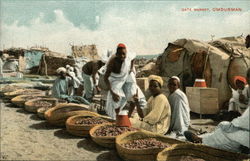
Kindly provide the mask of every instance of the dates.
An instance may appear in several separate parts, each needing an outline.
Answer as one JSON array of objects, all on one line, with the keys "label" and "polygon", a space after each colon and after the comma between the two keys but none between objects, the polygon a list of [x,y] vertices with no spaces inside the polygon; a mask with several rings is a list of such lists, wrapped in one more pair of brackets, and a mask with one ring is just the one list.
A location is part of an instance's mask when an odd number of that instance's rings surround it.
[{"label": "dates", "polygon": [[137,130],[136,128],[128,127],[119,127],[115,125],[106,125],[108,126],[103,126],[96,130],[94,133],[95,136],[117,136],[125,132],[131,131],[135,131]]},{"label": "dates", "polygon": [[47,101],[36,101],[34,105],[36,107],[51,107],[52,105],[53,104]]},{"label": "dates", "polygon": [[82,125],[80,124],[85,125],[95,125],[99,124],[108,123],[108,121],[101,118],[95,117],[85,117],[87,118],[83,118],[76,120],[75,124]]},{"label": "dates", "polygon": [[206,160],[195,157],[189,156],[188,156],[184,156],[180,158],[180,161],[204,161]]},{"label": "dates", "polygon": [[163,149],[169,147],[170,145],[166,143],[156,140],[158,139],[152,138],[148,138],[144,139],[140,139],[134,140],[125,144],[122,144],[122,146],[128,149],[157,149],[155,148],[160,149],[158,148]]}]

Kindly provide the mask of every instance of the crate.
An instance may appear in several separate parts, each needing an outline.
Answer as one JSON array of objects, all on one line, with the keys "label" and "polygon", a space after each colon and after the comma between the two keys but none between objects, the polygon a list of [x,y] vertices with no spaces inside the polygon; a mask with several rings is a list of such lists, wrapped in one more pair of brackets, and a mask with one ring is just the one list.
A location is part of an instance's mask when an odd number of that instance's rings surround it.
[{"label": "crate", "polygon": [[191,87],[187,87],[186,90],[186,94],[188,98],[191,111],[200,114],[215,114],[219,112],[218,97],[218,89],[216,88],[209,88]]},{"label": "crate", "polygon": [[149,86],[148,78],[146,77],[142,77],[144,78],[136,78],[137,84],[139,86],[143,93],[145,93]]}]

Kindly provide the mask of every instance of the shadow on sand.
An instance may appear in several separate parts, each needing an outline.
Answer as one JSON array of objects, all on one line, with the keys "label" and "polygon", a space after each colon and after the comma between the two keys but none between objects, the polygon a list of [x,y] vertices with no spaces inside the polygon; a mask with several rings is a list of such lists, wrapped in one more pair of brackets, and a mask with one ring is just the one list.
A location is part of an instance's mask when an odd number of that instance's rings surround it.
[{"label": "shadow on sand", "polygon": [[72,135],[67,132],[66,129],[61,129],[59,130],[54,132],[54,136],[64,139],[81,139],[81,137]]},{"label": "shadow on sand", "polygon": [[58,127],[51,125],[47,122],[45,121],[41,121],[43,122],[40,122],[36,124],[30,125],[29,127],[33,129],[42,130],[49,130],[56,129],[60,129],[60,127]]},{"label": "shadow on sand", "polygon": [[105,152],[99,155],[96,159],[98,161],[122,161],[122,160],[115,151],[116,150],[111,150],[107,152]]},{"label": "shadow on sand", "polygon": [[97,144],[89,138],[86,138],[82,140],[77,143],[77,147],[79,148],[83,148],[84,150],[89,151],[95,153],[100,153],[101,151],[105,151],[109,149],[102,147],[101,146]]}]

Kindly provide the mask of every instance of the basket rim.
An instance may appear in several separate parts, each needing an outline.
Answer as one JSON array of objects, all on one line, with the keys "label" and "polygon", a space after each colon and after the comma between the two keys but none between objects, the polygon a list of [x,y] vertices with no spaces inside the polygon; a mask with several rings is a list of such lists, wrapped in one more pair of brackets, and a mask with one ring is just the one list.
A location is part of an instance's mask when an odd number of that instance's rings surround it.
[{"label": "basket rim", "polygon": [[69,117],[66,122],[66,125],[68,125],[72,127],[84,127],[87,125],[81,124],[77,125],[74,123],[72,123],[76,120],[75,119],[82,117],[100,117],[99,114],[95,113],[96,112],[86,111],[86,114],[80,114]]}]

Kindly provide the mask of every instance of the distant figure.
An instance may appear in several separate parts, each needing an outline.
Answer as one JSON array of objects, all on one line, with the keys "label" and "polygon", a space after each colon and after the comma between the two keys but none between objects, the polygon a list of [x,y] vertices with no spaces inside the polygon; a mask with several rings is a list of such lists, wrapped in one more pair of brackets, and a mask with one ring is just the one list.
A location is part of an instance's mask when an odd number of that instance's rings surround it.
[{"label": "distant figure", "polygon": [[250,35],[247,35],[246,40],[245,38],[245,42],[246,48],[249,48],[250,46]]},{"label": "distant figure", "polygon": [[135,118],[131,118],[132,126],[143,129],[149,131],[164,135],[169,129],[171,117],[171,108],[169,104],[168,100],[164,94],[163,95],[161,89],[163,85],[163,81],[161,77],[159,76],[154,75],[150,75],[148,79],[149,81],[149,90],[152,96],[149,99],[145,108],[140,107],[139,99],[137,93],[134,97],[137,109],[138,115],[140,116],[141,120]]},{"label": "distant figure", "polygon": [[65,100],[69,102],[76,103],[81,103],[89,105],[90,103],[82,97],[78,96],[70,96],[69,90],[72,85],[73,85],[73,81],[71,77],[67,76],[67,72],[66,68],[62,67],[61,67],[57,69],[58,77],[55,81],[52,88],[52,97],[53,97]]},{"label": "distant figure", "polygon": [[0,78],[3,78],[3,64],[4,66],[3,57],[3,53],[4,52],[0,51]]},{"label": "distant figure", "polygon": [[178,136],[181,135],[183,135],[184,131],[188,130],[188,128],[190,124],[190,109],[187,97],[184,92],[183,93],[180,89],[180,79],[176,76],[172,76],[174,77],[171,77],[168,83],[168,87],[170,92],[170,94],[168,98],[171,108],[171,117],[170,132],[172,132]]},{"label": "distant figure", "polygon": [[247,84],[246,78],[245,78],[241,76],[236,76],[234,77],[234,81],[236,88],[236,90],[232,89],[232,97],[229,102],[229,107],[228,111],[231,112],[231,116],[232,114],[232,112],[239,112],[237,113],[242,114],[246,109],[248,105],[248,102],[250,98],[249,88]]},{"label": "distant figure", "polygon": [[69,89],[72,84],[72,77],[71,79],[68,75],[67,77],[67,70],[63,67],[61,67],[57,69],[58,78],[55,81],[52,88],[52,96],[56,98],[65,99],[67,99],[69,96]]},{"label": "distant figure", "polygon": [[93,60],[95,61],[90,61],[83,66],[82,69],[82,76],[84,83],[84,98],[91,102],[94,95],[94,87],[96,90],[98,94],[100,92],[100,88],[98,87],[98,83],[96,79],[98,74],[98,70],[103,66],[106,64],[101,60]]},{"label": "distant figure", "polygon": [[73,84],[71,88],[69,90],[70,93],[68,93],[72,96],[76,94],[76,90],[78,89],[81,84],[81,82],[76,76],[76,74],[73,67],[69,66],[68,67],[67,73],[69,77],[70,76],[72,78],[72,82]]}]

